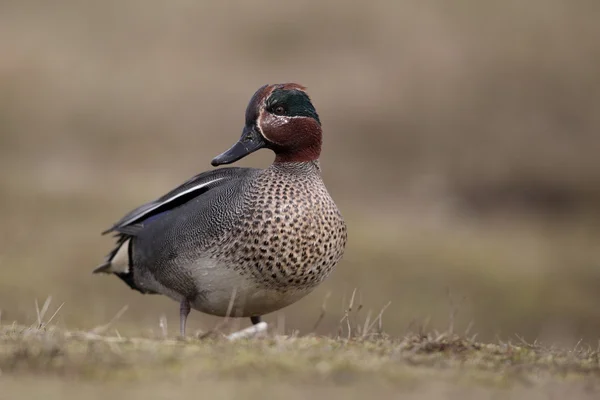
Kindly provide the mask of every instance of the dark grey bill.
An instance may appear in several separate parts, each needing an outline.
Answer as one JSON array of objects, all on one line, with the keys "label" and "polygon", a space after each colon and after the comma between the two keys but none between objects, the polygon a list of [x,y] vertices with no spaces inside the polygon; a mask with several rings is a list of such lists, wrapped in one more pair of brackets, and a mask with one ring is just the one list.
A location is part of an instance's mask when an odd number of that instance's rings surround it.
[{"label": "dark grey bill", "polygon": [[231,148],[214,158],[211,163],[214,166],[218,166],[232,163],[266,146],[267,144],[262,135],[257,130],[255,126],[246,126],[243,130],[241,137]]}]

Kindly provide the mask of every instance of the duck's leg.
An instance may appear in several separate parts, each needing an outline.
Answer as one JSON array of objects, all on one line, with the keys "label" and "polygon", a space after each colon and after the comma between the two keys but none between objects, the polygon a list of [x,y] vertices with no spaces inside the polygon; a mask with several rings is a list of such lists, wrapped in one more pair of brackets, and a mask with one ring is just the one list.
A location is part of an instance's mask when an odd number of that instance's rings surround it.
[{"label": "duck's leg", "polygon": [[261,316],[251,316],[250,318],[253,325],[255,325],[261,322]]},{"label": "duck's leg", "polygon": [[186,299],[182,299],[180,303],[180,333],[181,337],[185,337],[185,334],[187,318],[191,310],[190,302]]}]

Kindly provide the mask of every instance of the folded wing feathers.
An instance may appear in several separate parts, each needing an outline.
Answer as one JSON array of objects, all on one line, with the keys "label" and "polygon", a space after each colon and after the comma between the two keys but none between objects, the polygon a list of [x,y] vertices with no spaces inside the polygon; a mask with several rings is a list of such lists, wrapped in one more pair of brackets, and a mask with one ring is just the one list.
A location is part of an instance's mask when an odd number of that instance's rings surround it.
[{"label": "folded wing feathers", "polygon": [[228,175],[209,177],[204,173],[193,178],[183,184],[155,201],[142,205],[129,213],[109,229],[101,233],[106,234],[115,231],[130,234],[124,230],[126,227],[141,221],[145,218],[150,216],[155,212],[163,208],[169,208],[170,203],[175,203],[179,200],[183,200],[189,196],[194,197],[216,186],[223,181],[228,179]]},{"label": "folded wing feathers", "polygon": [[117,242],[115,247],[106,257],[103,263],[94,269],[92,273],[115,273],[124,280],[133,288],[138,290],[133,283],[128,281],[131,277],[129,254],[130,240],[138,234],[144,228],[144,221],[148,218],[176,207],[205,192],[229,180],[239,178],[254,169],[249,168],[230,167],[213,170],[196,175],[184,183],[153,202],[147,203],[135,209],[129,213],[102,234],[114,232]]}]

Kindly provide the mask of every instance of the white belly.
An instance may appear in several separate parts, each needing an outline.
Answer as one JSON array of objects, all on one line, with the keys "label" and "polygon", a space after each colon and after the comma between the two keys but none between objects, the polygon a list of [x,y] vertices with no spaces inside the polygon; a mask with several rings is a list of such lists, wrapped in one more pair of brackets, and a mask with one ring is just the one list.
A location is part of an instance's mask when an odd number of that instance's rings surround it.
[{"label": "white belly", "polygon": [[215,259],[195,263],[190,268],[198,293],[195,299],[191,300],[192,308],[205,313],[218,316],[226,316],[229,308],[232,303],[230,316],[243,317],[262,315],[272,312],[292,304],[311,292],[313,288],[301,290],[291,288],[284,291],[262,287],[254,280],[241,274],[230,267],[218,265]]}]

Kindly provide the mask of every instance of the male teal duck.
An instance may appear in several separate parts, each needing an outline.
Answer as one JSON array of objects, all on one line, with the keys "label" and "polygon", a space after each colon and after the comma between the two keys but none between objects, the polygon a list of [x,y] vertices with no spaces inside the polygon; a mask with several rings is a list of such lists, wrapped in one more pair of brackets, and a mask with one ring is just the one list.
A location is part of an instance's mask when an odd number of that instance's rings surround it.
[{"label": "male teal duck", "polygon": [[156,200],[135,208],[102,234],[115,233],[116,246],[93,272],[117,275],[131,288],[145,294],[163,294],[180,303],[180,333],[184,337],[187,317],[191,309],[218,316],[250,317],[253,324],[260,322],[261,316],[292,304],[309,293],[328,276],[343,255],[347,238],[346,226],[341,214],[328,192],[322,179],[318,158],[321,152],[322,134],[320,119],[304,87],[293,83],[262,86],[252,97],[246,110],[244,126],[241,137],[232,147],[212,160],[212,166],[230,164],[262,148],[271,149],[275,154],[274,162],[266,169],[230,167],[216,169],[199,174]]}]

